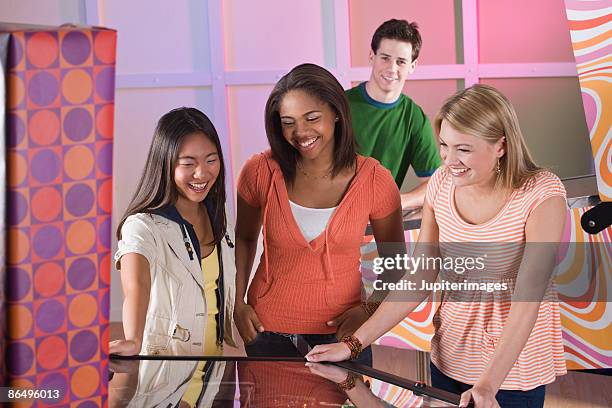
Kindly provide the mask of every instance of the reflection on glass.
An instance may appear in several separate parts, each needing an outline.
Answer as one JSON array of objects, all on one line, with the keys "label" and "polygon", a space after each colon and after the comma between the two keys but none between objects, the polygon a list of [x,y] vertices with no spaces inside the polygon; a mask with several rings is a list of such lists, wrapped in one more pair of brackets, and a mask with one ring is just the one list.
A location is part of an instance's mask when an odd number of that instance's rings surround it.
[{"label": "reflection on glass", "polygon": [[[427,395],[433,389],[428,386],[420,396],[409,390],[386,382],[384,377],[388,374],[364,376],[355,371],[334,365],[308,363],[308,367],[301,361],[267,361],[244,358],[235,360],[225,359],[204,359],[200,361],[152,360],[110,360],[111,379],[109,385],[109,407],[116,407],[256,407],[306,407],[315,406],[350,407],[431,407],[456,406]],[[195,389],[193,375],[200,364],[204,367],[204,374]],[[447,399],[459,399],[452,394],[446,394]]]}]

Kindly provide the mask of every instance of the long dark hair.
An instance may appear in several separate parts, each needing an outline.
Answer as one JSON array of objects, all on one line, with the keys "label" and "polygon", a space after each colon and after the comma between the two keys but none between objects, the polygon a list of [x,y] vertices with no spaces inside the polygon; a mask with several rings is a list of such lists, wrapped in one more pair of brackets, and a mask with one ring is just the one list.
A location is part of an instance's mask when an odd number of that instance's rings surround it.
[{"label": "long dark hair", "polygon": [[335,176],[343,170],[354,166],[356,161],[356,140],[353,133],[349,104],[341,85],[329,71],[315,64],[302,64],[297,66],[279,80],[271,92],[265,107],[265,127],[273,158],[278,162],[286,182],[291,183],[295,180],[296,166],[299,153],[283,136],[279,112],[281,100],[291,90],[302,90],[329,105],[338,117],[334,132],[334,149],[332,175]]},{"label": "long dark hair", "polygon": [[216,146],[220,163],[220,172],[205,200],[212,208],[212,216],[211,220],[215,243],[219,243],[226,233],[226,221],[225,204],[226,200],[225,183],[225,169],[220,140],[216,130],[209,118],[202,112],[194,108],[183,107],[172,110],[161,117],[156,127],[143,172],[135,193],[117,228],[117,239],[121,240],[121,229],[127,217],[139,213],[151,213],[159,209],[175,204],[179,194],[174,181],[174,172],[179,150],[183,140],[189,135],[200,131]]}]

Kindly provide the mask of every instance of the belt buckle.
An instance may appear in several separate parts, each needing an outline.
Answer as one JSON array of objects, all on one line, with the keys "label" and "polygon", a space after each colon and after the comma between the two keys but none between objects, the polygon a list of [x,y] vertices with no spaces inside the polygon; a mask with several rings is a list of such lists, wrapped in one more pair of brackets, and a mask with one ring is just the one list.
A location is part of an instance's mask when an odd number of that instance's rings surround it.
[{"label": "belt buckle", "polygon": [[190,339],[190,333],[189,329],[186,329],[177,324],[176,325],[172,335],[172,338],[183,342],[188,342]]}]

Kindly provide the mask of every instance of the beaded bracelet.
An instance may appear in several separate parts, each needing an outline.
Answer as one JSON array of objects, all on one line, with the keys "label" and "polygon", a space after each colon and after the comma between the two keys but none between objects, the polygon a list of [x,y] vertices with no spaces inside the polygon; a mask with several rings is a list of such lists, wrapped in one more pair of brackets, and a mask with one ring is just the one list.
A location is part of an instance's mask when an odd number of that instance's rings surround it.
[{"label": "beaded bracelet", "polygon": [[357,358],[362,351],[363,346],[360,340],[356,337],[352,335],[348,336],[345,336],[341,341],[347,345],[351,353],[350,358],[353,359]]},{"label": "beaded bracelet", "polygon": [[342,391],[349,391],[355,387],[356,385],[356,380],[360,377],[353,373],[348,373],[346,379],[340,383],[337,383],[337,385],[340,389]]},{"label": "beaded bracelet", "polygon": [[361,305],[364,310],[367,314],[368,316],[372,316],[379,306],[380,306],[381,302],[374,302],[362,301]]}]

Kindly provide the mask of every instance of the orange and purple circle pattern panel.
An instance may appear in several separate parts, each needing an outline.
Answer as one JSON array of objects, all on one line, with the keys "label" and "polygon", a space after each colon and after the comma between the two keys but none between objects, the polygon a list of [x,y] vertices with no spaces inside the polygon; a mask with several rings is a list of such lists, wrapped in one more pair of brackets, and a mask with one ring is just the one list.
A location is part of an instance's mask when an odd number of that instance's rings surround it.
[{"label": "orange and purple circle pattern panel", "polygon": [[7,352],[8,360],[7,372],[13,383],[41,389],[62,389],[62,399],[53,403],[76,403],[78,407],[100,406],[105,390],[103,378],[108,339],[111,228],[112,152],[116,32],[102,29],[64,29],[56,31],[13,33],[10,44],[8,67],[7,191],[8,203],[7,227],[8,231],[7,311],[9,318]]}]

